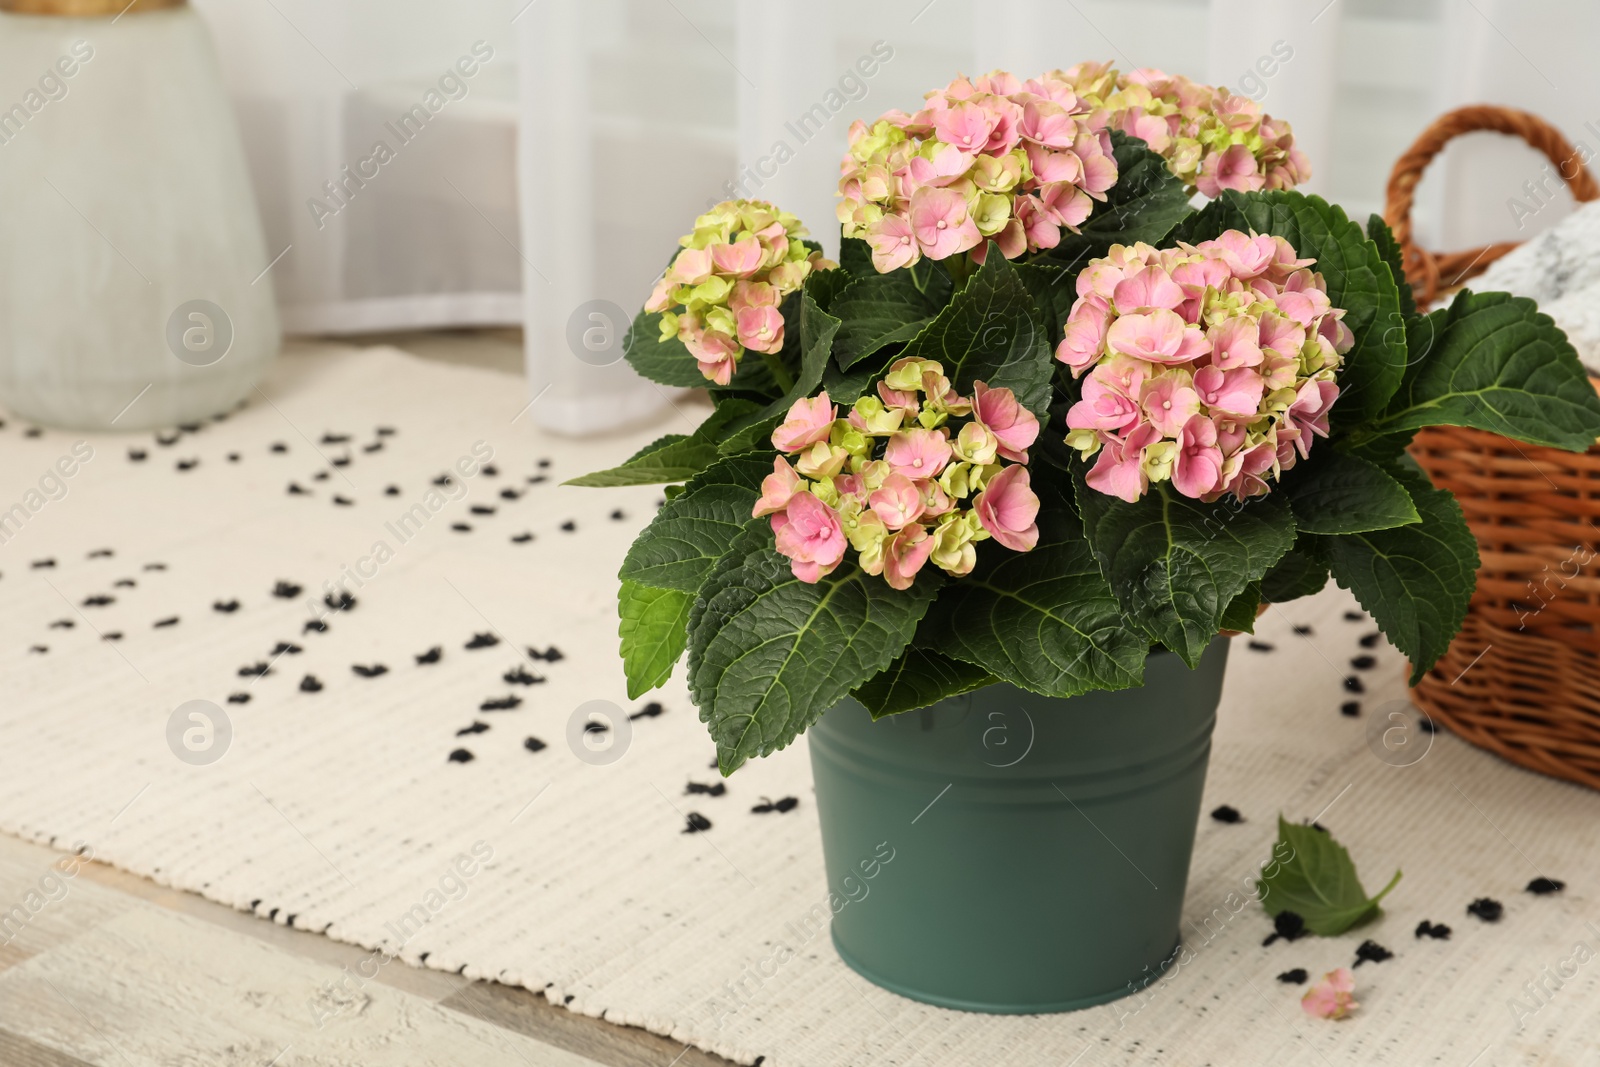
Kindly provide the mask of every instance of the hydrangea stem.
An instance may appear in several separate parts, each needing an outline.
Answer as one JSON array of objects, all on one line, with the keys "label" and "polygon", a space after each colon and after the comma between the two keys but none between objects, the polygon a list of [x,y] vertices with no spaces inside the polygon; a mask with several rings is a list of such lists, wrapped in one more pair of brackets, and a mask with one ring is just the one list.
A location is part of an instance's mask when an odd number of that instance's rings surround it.
[{"label": "hydrangea stem", "polygon": [[978,265],[971,260],[968,254],[962,253],[948,258],[943,261],[945,267],[954,284],[954,290],[960,290],[971,275],[978,269]]},{"label": "hydrangea stem", "polygon": [[786,394],[793,388],[795,381],[793,376],[784,365],[778,353],[762,353],[763,361],[776,380],[782,392]]}]

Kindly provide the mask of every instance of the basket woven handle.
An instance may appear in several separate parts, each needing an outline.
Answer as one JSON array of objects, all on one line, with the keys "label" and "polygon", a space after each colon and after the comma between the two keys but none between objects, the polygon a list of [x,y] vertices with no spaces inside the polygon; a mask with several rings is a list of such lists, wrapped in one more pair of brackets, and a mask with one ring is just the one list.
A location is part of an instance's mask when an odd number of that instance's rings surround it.
[{"label": "basket woven handle", "polygon": [[1388,180],[1384,216],[1400,248],[1404,269],[1421,305],[1433,301],[1441,288],[1450,288],[1482,272],[1497,259],[1514,249],[1521,242],[1504,242],[1453,253],[1433,253],[1419,247],[1413,239],[1411,215],[1417,186],[1428,165],[1454,137],[1470,132],[1492,131],[1520,138],[1547,157],[1579,203],[1600,199],[1600,187],[1563,134],[1548,122],[1529,112],[1492,105],[1474,105],[1453,110],[1436,119],[1395,163]]}]

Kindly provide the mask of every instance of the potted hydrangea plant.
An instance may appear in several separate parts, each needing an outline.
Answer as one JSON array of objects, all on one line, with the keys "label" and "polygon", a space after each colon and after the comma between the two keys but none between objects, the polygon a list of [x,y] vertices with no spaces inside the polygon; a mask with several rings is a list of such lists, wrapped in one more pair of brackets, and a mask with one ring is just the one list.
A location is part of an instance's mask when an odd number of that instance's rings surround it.
[{"label": "potted hydrangea plant", "polygon": [[1065,1010],[1118,997],[1178,959],[1180,912],[1230,632],[1250,630],[1262,606],[1316,593],[1331,577],[1354,594],[1420,677],[1455,636],[1473,588],[1478,552],[1456,504],[1406,457],[1412,432],[1432,423],[1476,426],[1535,444],[1583,450],[1600,435],[1600,405],[1565,337],[1525,298],[1465,292],[1431,314],[1415,308],[1387,228],[1291,189],[1310,174],[1288,127],[1243,98],[1162,73],[1086,64],[1025,81],[999,71],[929,93],[922,109],[853,125],[840,183],[841,262],[827,262],[794,218],[760,201],[726,202],[696,220],[629,335],[628,357],[638,372],[669,386],[708,385],[716,410],[694,434],[665,436],[617,468],[577,479],[591,486],[668,482],[667,501],[621,564],[621,654],[633,695],[662,684],[687,652],[686,681],[727,773],[808,733],[831,891],[841,900],[887,842],[897,858],[864,905],[835,908],[833,940],[848,964],[881,985],[935,1004],[997,1012]]}]

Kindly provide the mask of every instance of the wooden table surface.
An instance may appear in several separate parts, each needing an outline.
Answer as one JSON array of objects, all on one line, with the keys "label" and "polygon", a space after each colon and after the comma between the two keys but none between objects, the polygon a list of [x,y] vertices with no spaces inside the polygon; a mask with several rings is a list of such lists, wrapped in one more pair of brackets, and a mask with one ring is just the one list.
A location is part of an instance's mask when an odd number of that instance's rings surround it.
[{"label": "wooden table surface", "polygon": [[370,951],[279,925],[97,863],[85,863],[74,877],[46,883],[49,895],[26,900],[63,856],[59,852],[0,833],[0,1065],[7,1067],[200,1067],[426,1067],[454,1065],[473,1067],[706,1067],[729,1062],[647,1032],[578,1016],[526,990],[420,969],[395,960],[373,969]]}]

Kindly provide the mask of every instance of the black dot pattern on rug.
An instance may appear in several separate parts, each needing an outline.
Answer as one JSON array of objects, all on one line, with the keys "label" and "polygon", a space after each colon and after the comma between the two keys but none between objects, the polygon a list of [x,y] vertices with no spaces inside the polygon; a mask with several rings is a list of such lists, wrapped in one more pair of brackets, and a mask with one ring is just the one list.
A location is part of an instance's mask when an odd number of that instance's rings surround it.
[{"label": "black dot pattern on rug", "polygon": [[1419,727],[1424,733],[1433,734],[1437,732],[1437,727],[1434,721],[1429,717],[1425,715],[1420,715],[1418,722]]},{"label": "black dot pattern on rug", "polygon": [[575,521],[569,519],[560,524],[560,529],[564,532],[575,532],[577,527]]},{"label": "black dot pattern on rug", "polygon": [[335,494],[332,499],[333,503],[338,506],[352,506],[354,501],[341,495]]},{"label": "black dot pattern on rug", "polygon": [[280,641],[273,646],[270,654],[274,656],[278,656],[286,654],[300,654],[304,649],[300,646],[290,642]]},{"label": "black dot pattern on rug", "polygon": [[492,516],[496,513],[496,509],[492,506],[486,505],[472,505],[469,510],[471,514],[481,516]]},{"label": "black dot pattern on rug", "polygon": [[282,442],[275,442],[270,447],[270,451],[273,453],[286,453],[288,449],[287,445]]},{"label": "black dot pattern on rug", "polygon": [[120,631],[110,631],[103,634],[101,639],[107,641],[120,641],[123,637],[123,633]]},{"label": "black dot pattern on rug", "polygon": [[311,674],[307,674],[302,679],[299,685],[299,689],[303,692],[319,692],[323,687],[321,681]]},{"label": "black dot pattern on rug", "polygon": [[636,721],[645,718],[655,718],[660,716],[664,711],[663,706],[658,702],[650,702],[637,712],[630,714],[628,719]]},{"label": "black dot pattern on rug", "polygon": [[240,461],[241,457],[240,453],[236,452],[229,452],[226,457],[229,463],[236,463]]},{"label": "black dot pattern on rug", "polygon": [[463,646],[468,650],[474,650],[493,647],[500,643],[498,636],[491,632],[477,633]]},{"label": "black dot pattern on rug", "polygon": [[1353,967],[1359,966],[1366,962],[1383,962],[1393,958],[1394,953],[1374,940],[1369,939],[1362,942],[1358,947]]},{"label": "black dot pattern on rug", "polygon": [[456,737],[480,734],[489,730],[490,725],[476,720],[472,724],[456,731]]},{"label": "black dot pattern on rug", "polygon": [[169,447],[177,443],[181,439],[181,434],[175,433],[168,435],[158,433],[155,437],[156,443],[163,447]]},{"label": "black dot pattern on rug", "polygon": [[397,431],[393,427],[387,426],[378,426],[375,430],[376,434],[381,437],[386,437],[395,435]]},{"label": "black dot pattern on rug", "polygon": [[531,752],[538,752],[543,750],[547,747],[546,743],[536,737],[530,736],[525,739],[523,744],[525,749]]},{"label": "black dot pattern on rug", "polygon": [[726,791],[726,784],[719,782],[709,785],[690,781],[686,783],[685,795],[705,795],[715,797],[723,796]]},{"label": "black dot pattern on rug", "polygon": [[71,629],[75,627],[75,622],[70,619],[61,619],[52,621],[49,625],[50,629]]},{"label": "black dot pattern on rug", "polygon": [[102,594],[88,597],[82,602],[82,606],[87,607],[100,607],[107,606],[115,602],[115,598],[111,596]]},{"label": "black dot pattern on rug", "polygon": [[329,480],[330,476],[327,470],[321,470],[312,475],[312,480],[320,482]]},{"label": "black dot pattern on rug", "polygon": [[168,568],[165,563],[157,562],[151,562],[143,565],[143,570],[148,571],[164,571]]},{"label": "black dot pattern on rug", "polygon": [[214,611],[221,613],[227,614],[235,612],[239,609],[240,605],[237,599],[224,600],[214,601],[212,607]]},{"label": "black dot pattern on rug", "polygon": [[384,447],[383,441],[375,441],[362,446],[362,451],[369,454],[381,451]]},{"label": "black dot pattern on rug", "polygon": [[434,646],[425,652],[420,654],[415,654],[414,658],[417,665],[431,665],[440,662],[442,655],[442,646]]},{"label": "black dot pattern on rug", "polygon": [[462,533],[472,532],[472,525],[462,522],[456,522],[451,524],[450,529],[455,532]]},{"label": "black dot pattern on rug", "polygon": [[237,673],[241,677],[264,677],[272,673],[270,665],[265,662],[257,662],[257,663],[240,667]]},{"label": "black dot pattern on rug", "polygon": [[1370,655],[1359,655],[1350,660],[1351,667],[1357,670],[1365,671],[1373,669],[1376,665],[1376,658]]},{"label": "black dot pattern on rug", "polygon": [[369,665],[352,664],[352,671],[357,675],[364,678],[374,678],[388,673],[389,668],[380,663]]},{"label": "black dot pattern on rug", "polygon": [[350,442],[350,435],[346,434],[338,434],[330,432],[325,432],[320,439],[320,443],[324,445],[342,444]]},{"label": "black dot pattern on rug", "polygon": [[284,599],[291,599],[299,596],[303,590],[302,586],[289,581],[279,580],[275,584],[271,591],[272,596]]},{"label": "black dot pattern on rug", "polygon": [[549,479],[544,475],[535,475],[527,478],[526,480],[529,485],[546,483]]},{"label": "black dot pattern on rug", "polygon": [[1358,640],[1358,644],[1365,649],[1369,649],[1376,648],[1382,639],[1381,631],[1374,631],[1374,632],[1364,635]]},{"label": "black dot pattern on rug", "polygon": [[139,462],[144,461],[147,457],[147,451],[143,449],[129,448],[127,452],[128,459],[133,462]]},{"label": "black dot pattern on rug", "polygon": [[1348,717],[1358,717],[1361,712],[1361,703],[1353,700],[1342,703],[1340,707],[1341,714]]},{"label": "black dot pattern on rug", "polygon": [[1360,622],[1366,620],[1366,615],[1352,610],[1344,612],[1343,617],[1345,621],[1352,622]]},{"label": "black dot pattern on rug", "polygon": [[624,521],[626,518],[626,514],[620,509],[616,509],[609,513],[609,518],[614,521]]},{"label": "black dot pattern on rug", "polygon": [[177,616],[171,616],[158,620],[152,624],[154,628],[168,628],[177,625],[181,619]]},{"label": "black dot pattern on rug", "polygon": [[1296,626],[1293,631],[1303,637],[1310,637],[1313,631],[1310,626]]},{"label": "black dot pattern on rug", "polygon": [[323,599],[324,605],[331,610],[336,611],[350,610],[357,606],[358,600],[347,592],[341,591],[337,598],[332,594],[326,594]]},{"label": "black dot pattern on rug", "polygon": [[1415,938],[1428,937],[1439,940],[1449,940],[1452,930],[1447,924],[1435,924],[1425,919],[1420,922],[1416,928],[1414,934]]},{"label": "black dot pattern on rug", "polygon": [[[775,801],[762,797],[762,803],[752,806],[751,813],[762,814],[775,812],[781,814],[794,810],[799,804],[798,798],[788,796]],[[717,767],[714,762],[711,767]]]},{"label": "black dot pattern on rug", "polygon": [[90,559],[103,558],[109,558],[114,555],[114,551],[109,548],[101,548],[90,551],[86,557]]},{"label": "black dot pattern on rug", "polygon": [[686,818],[686,828],[681,832],[686,833],[695,833],[707,831],[712,827],[711,821],[700,813],[690,811]]},{"label": "black dot pattern on rug", "polygon": [[52,569],[56,567],[56,560],[51,558],[32,561],[30,565],[32,569]]},{"label": "black dot pattern on rug", "polygon": [[390,485],[385,488],[384,493],[387,496],[398,496],[400,493],[400,488],[396,485]]},{"label": "black dot pattern on rug", "polygon": [[610,730],[610,726],[606,723],[591,720],[585,723],[584,732],[594,734],[604,734]]},{"label": "black dot pattern on rug", "polygon": [[524,532],[512,536],[510,539],[512,543],[522,544],[530,542],[534,539],[534,535],[530,532]]},{"label": "black dot pattern on rug", "polygon": [[1275,650],[1275,646],[1267,642],[1253,639],[1249,641],[1247,646],[1250,650],[1260,652],[1270,652]]},{"label": "black dot pattern on rug", "polygon": [[194,469],[200,462],[198,458],[192,458],[178,460],[175,465],[176,469],[180,472],[185,472]]},{"label": "black dot pattern on rug", "polygon": [[1277,975],[1277,980],[1282,983],[1289,984],[1303,984],[1307,981],[1308,975],[1306,970],[1302,968],[1295,968],[1283,972]]},{"label": "black dot pattern on rug", "polygon": [[474,754],[465,748],[459,748],[452,751],[449,755],[448,759],[450,762],[465,763],[473,761],[475,758]]},{"label": "black dot pattern on rug", "polygon": [[244,692],[236,692],[228,695],[227,702],[233,704],[244,704],[250,702],[251,698],[251,694]]},{"label": "black dot pattern on rug", "polygon": [[1235,824],[1243,822],[1244,818],[1238,810],[1231,806],[1224,804],[1211,811],[1210,816],[1216,821],[1227,824]]},{"label": "black dot pattern on rug", "polygon": [[508,487],[499,490],[499,497],[504,500],[513,501],[519,500],[522,494],[513,488]]},{"label": "black dot pattern on rug", "polygon": [[326,633],[329,629],[327,623],[319,619],[310,619],[302,626],[302,633],[308,633],[312,632],[321,633]]},{"label": "black dot pattern on rug", "polygon": [[564,659],[564,655],[556,646],[551,646],[542,652],[535,649],[530,646],[527,650],[528,655],[532,658],[542,660],[549,663],[553,663],[558,662]]},{"label": "black dot pattern on rug", "polygon": [[498,711],[514,709],[522,704],[522,698],[513,694],[500,698],[493,698],[485,699],[479,706],[480,711]]},{"label": "black dot pattern on rug", "polygon": [[30,646],[30,653],[44,654],[49,652],[48,646],[35,644],[35,645]]},{"label": "black dot pattern on rug", "polygon": [[517,667],[504,673],[501,678],[507,683],[528,686],[545,682],[545,678],[529,673],[520,663]]},{"label": "black dot pattern on rug", "polygon": [[123,578],[113,582],[113,588],[135,588],[137,583],[132,578]]},{"label": "black dot pattern on rug", "polygon": [[441,474],[432,479],[432,485],[439,487],[449,487],[452,483],[451,475],[447,474]]},{"label": "black dot pattern on rug", "polygon": [[546,469],[550,467],[552,461],[547,458],[541,458],[536,462],[539,469]]},{"label": "black dot pattern on rug", "polygon": [[1541,876],[1530,881],[1525,888],[1527,892],[1537,895],[1546,895],[1560,892],[1565,889],[1566,882]]},{"label": "black dot pattern on rug", "polygon": [[295,482],[290,482],[287,487],[287,493],[290,495],[310,495],[310,491],[301,486]]},{"label": "black dot pattern on rug", "polygon": [[1343,678],[1343,688],[1349,692],[1360,694],[1365,692],[1364,682],[1357,676],[1351,675]]},{"label": "black dot pattern on rug", "polygon": [[1503,905],[1498,901],[1491,898],[1484,897],[1473,900],[1467,907],[1467,912],[1482,921],[1491,923],[1498,922],[1503,914]]}]

